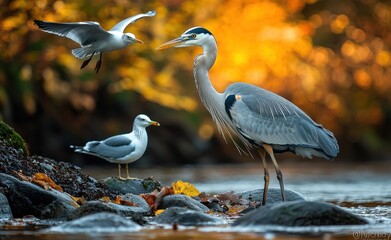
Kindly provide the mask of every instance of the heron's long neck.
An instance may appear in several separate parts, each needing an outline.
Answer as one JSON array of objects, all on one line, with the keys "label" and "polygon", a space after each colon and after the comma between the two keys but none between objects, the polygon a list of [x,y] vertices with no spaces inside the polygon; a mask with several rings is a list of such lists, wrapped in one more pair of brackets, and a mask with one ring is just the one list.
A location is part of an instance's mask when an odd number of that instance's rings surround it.
[{"label": "heron's long neck", "polygon": [[213,116],[212,108],[221,107],[216,105],[222,102],[219,98],[221,98],[222,94],[216,91],[211,82],[209,78],[208,72],[211,68],[215,62],[217,54],[217,45],[214,39],[209,41],[204,45],[202,46],[203,52],[201,55],[197,56],[194,62],[194,72],[195,82],[201,99],[205,106]]}]

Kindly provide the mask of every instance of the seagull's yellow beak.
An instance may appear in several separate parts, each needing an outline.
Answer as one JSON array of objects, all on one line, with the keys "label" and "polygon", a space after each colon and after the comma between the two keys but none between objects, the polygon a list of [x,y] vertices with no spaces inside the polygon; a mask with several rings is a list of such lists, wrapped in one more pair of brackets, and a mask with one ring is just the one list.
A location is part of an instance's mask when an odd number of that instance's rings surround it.
[{"label": "seagull's yellow beak", "polygon": [[169,48],[174,47],[180,47],[180,44],[184,42],[189,39],[182,36],[181,37],[174,39],[163,44],[157,47],[156,50],[160,50]]},{"label": "seagull's yellow beak", "polygon": [[155,121],[151,121],[150,124],[150,125],[155,126],[160,126],[160,123],[159,123]]}]

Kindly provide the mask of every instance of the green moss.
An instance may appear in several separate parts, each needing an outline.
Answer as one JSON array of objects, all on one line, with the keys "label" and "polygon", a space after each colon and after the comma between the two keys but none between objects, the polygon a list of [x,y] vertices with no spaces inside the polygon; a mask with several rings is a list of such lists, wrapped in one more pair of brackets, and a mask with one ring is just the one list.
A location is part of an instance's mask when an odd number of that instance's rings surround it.
[{"label": "green moss", "polygon": [[0,139],[2,139],[7,145],[16,149],[21,152],[25,155],[29,155],[29,153],[25,142],[23,138],[8,125],[2,121],[0,121]]}]

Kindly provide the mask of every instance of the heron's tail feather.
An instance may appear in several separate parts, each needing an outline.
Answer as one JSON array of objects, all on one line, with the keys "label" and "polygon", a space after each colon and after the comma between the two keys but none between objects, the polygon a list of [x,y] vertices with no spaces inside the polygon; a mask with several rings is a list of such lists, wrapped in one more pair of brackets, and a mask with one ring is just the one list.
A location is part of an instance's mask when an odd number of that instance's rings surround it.
[{"label": "heron's tail feather", "polygon": [[319,132],[318,137],[319,145],[323,151],[329,158],[330,159],[335,158],[339,152],[339,147],[337,141],[332,132],[322,127]]}]

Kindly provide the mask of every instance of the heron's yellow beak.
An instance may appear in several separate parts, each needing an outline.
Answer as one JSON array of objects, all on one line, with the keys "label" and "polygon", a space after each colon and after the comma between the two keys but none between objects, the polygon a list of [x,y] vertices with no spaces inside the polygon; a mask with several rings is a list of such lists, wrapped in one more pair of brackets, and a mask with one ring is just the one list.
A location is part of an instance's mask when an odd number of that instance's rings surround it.
[{"label": "heron's yellow beak", "polygon": [[155,121],[151,121],[150,124],[150,125],[155,126],[160,126],[160,123],[159,123]]},{"label": "heron's yellow beak", "polygon": [[174,39],[163,44],[157,47],[156,50],[160,50],[169,48],[178,46],[182,43],[186,41],[187,39],[183,37],[179,37],[179,38]]},{"label": "heron's yellow beak", "polygon": [[136,38],[134,39],[136,43],[144,44],[142,40]]}]

